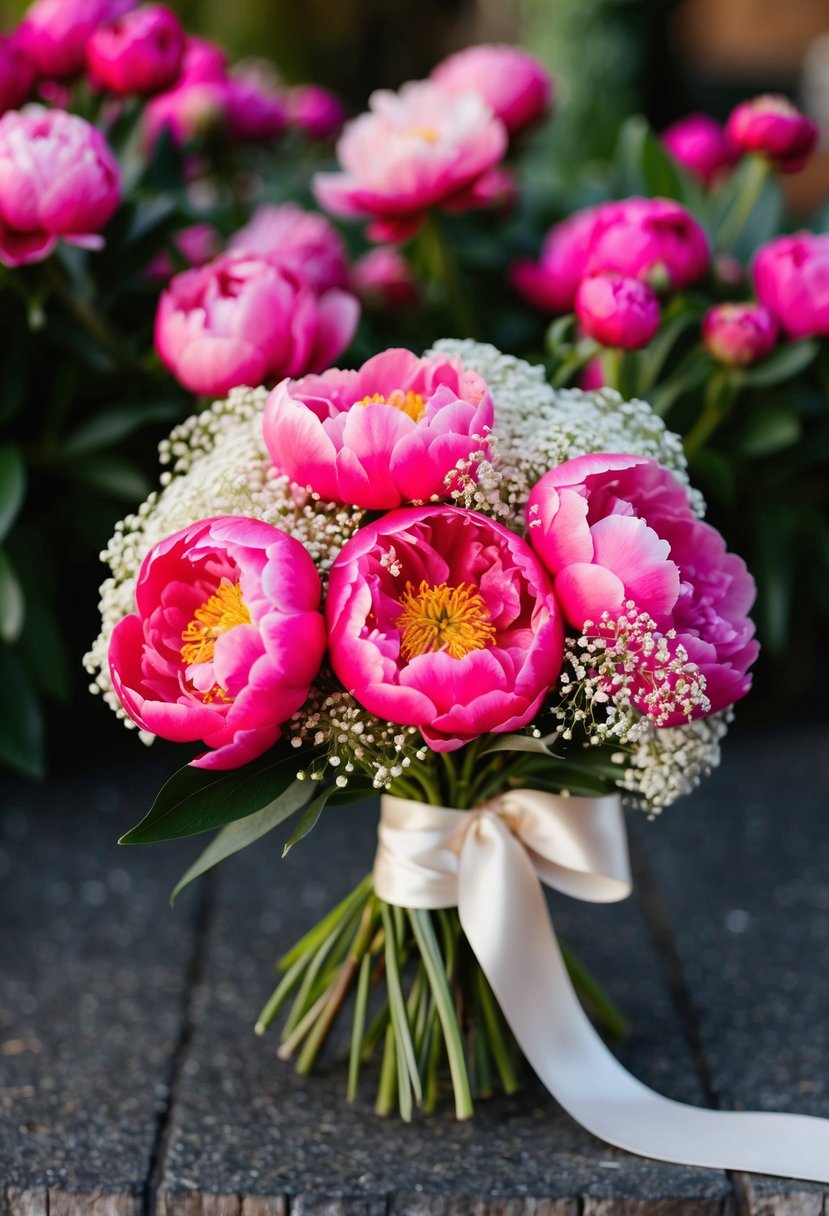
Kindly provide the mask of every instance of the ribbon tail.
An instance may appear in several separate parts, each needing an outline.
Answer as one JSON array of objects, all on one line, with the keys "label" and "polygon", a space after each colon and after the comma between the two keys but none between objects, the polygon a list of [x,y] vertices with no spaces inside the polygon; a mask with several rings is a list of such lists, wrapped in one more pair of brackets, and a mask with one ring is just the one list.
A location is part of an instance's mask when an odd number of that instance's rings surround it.
[{"label": "ribbon tail", "polygon": [[465,836],[459,868],[459,911],[462,927],[526,1058],[547,1089],[566,1111],[592,1134],[623,1150],[672,1163],[776,1175],[829,1184],[829,1120],[794,1114],[719,1111],[688,1106],[656,1094],[630,1075],[609,1051],[589,1021],[573,989],[549,917],[541,886],[524,847],[495,816],[482,816]]}]

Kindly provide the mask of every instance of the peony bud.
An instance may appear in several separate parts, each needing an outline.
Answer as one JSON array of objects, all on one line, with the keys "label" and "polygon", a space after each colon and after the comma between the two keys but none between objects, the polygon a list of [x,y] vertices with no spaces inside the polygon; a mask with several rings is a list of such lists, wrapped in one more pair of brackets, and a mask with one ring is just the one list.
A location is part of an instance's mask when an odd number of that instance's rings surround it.
[{"label": "peony bud", "polygon": [[664,145],[673,157],[708,186],[737,161],[737,152],[727,137],[723,127],[707,114],[695,113],[681,119],[663,131],[661,138]]},{"label": "peony bud", "polygon": [[136,10],[113,22],[99,27],[93,34],[87,46],[87,63],[93,84],[118,95],[151,94],[169,88],[178,78],[185,47],[185,34],[177,16],[166,6],[150,4]]},{"label": "peony bud", "polygon": [[702,324],[702,337],[704,346],[714,359],[731,366],[745,366],[755,363],[770,353],[776,342],[778,331],[777,323],[769,310],[761,305],[746,303],[723,303],[713,307],[706,312]]},{"label": "peony bud", "polygon": [[740,104],[732,111],[726,126],[726,137],[742,152],[763,154],[782,172],[795,172],[803,168],[815,148],[819,134],[817,125],[797,109],[787,98],[777,95],[764,95]]},{"label": "peony bud", "polygon": [[660,322],[660,310],[657,296],[652,288],[636,279],[616,273],[606,273],[588,277],[581,282],[576,295],[575,310],[579,323],[586,334],[604,346],[632,350],[645,346],[657,332]]}]

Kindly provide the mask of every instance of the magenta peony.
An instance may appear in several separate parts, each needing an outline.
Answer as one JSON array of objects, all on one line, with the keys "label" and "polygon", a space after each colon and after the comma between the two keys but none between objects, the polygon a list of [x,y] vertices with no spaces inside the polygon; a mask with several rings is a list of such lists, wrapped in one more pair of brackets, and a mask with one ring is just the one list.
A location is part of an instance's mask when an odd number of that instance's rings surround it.
[{"label": "magenta peony", "polygon": [[284,131],[288,120],[287,110],[282,95],[268,79],[260,79],[258,72],[251,71],[229,77],[225,83],[228,135],[230,139],[251,142],[273,139]]},{"label": "magenta peony", "polygon": [[228,123],[228,91],[224,80],[205,78],[179,81],[174,88],[156,95],[147,103],[142,119],[145,149],[151,149],[164,130],[176,144],[181,145],[204,138],[221,130]]},{"label": "magenta peony", "polygon": [[395,310],[415,306],[420,301],[420,291],[406,259],[396,247],[382,244],[370,250],[355,262],[351,269],[350,278],[351,289],[366,306],[371,308]]},{"label": "magenta peony", "polygon": [[35,0],[26,13],[18,30],[27,54],[34,67],[38,77],[51,80],[68,80],[83,74],[86,67],[86,54],[88,41],[98,26],[106,22],[116,20],[134,7],[137,0]]},{"label": "magenta peony", "polygon": [[257,385],[268,379],[300,374],[325,367],[347,346],[357,325],[359,309],[356,299],[348,294],[334,289],[318,296],[307,283],[291,271],[266,258],[240,253],[225,253],[203,267],[184,272],[174,277],[160,299],[155,320],[155,346],[162,360],[186,388],[196,393],[221,396],[237,385]]},{"label": "magenta peony", "polygon": [[596,220],[591,237],[586,269],[588,273],[616,271],[648,283],[656,289],[681,290],[700,278],[708,269],[710,258],[708,242],[703,229],[684,207],[670,199],[632,197],[621,201],[606,203],[597,209]]},{"label": "magenta peony", "polygon": [[431,78],[444,88],[456,94],[468,92],[477,93],[504,124],[511,135],[515,135],[548,112],[552,102],[552,80],[549,73],[537,59],[518,47],[506,45],[474,45],[452,54],[432,70]]},{"label": "magenta peony", "polygon": [[153,546],[142,563],[136,586],[136,613],[123,618],[113,631],[108,655],[113,686],[129,716],[143,729],[174,742],[203,742],[209,750],[192,762],[200,768],[236,769],[263,753],[279,739],[281,726],[303,704],[320,667],[326,644],[324,621],[319,609],[321,586],[313,561],[301,544],[278,529],[255,519],[230,516],[200,521]]},{"label": "magenta peony", "polygon": [[795,172],[803,168],[816,147],[819,131],[817,125],[797,109],[787,98],[777,95],[765,95],[740,103],[732,112],[727,122],[726,135],[739,151],[764,155],[782,172]]},{"label": "magenta peony", "polygon": [[60,111],[31,106],[24,112],[9,111],[0,120],[0,263],[12,267],[46,258],[60,239],[89,248],[102,248],[103,240],[99,234],[120,203],[120,171],[103,135],[82,118]]},{"label": "magenta peony", "polygon": [[595,226],[601,207],[591,207],[577,212],[552,227],[545,238],[538,264],[529,259],[518,260],[510,270],[510,279],[513,286],[533,305],[549,312],[564,313],[572,310],[578,286],[585,272]]},{"label": "magenta peony", "polygon": [[[742,559],[727,552],[719,532],[693,515],[685,489],[670,472],[646,457],[601,453],[571,459],[543,476],[531,492],[527,510],[529,540],[553,577],[556,596],[569,623],[580,631],[588,620],[598,626],[604,613],[616,620],[629,602],[653,619],[663,634],[676,631],[669,648],[683,647],[704,678],[710,713],[724,708],[745,695],[751,684],[747,673],[758,652],[748,611],[754,599],[754,583]],[[660,724],[673,725],[682,720],[681,715]]]},{"label": "magenta peony", "polygon": [[221,47],[211,41],[191,34],[187,34],[180,72],[180,82],[209,81],[223,81],[227,74],[227,56]]},{"label": "magenta peony", "polygon": [[548,577],[528,545],[497,522],[471,511],[450,507],[400,509],[359,530],[339,553],[332,567],[326,608],[331,662],[339,679],[365,708],[387,721],[419,727],[426,742],[436,751],[451,751],[487,732],[507,732],[530,723],[558,677],[563,654],[563,629]]},{"label": "magenta peony", "polygon": [[663,143],[673,157],[706,185],[710,185],[737,162],[738,152],[727,136],[722,125],[708,115],[701,113],[693,113],[677,121],[663,131],[661,137]]},{"label": "magenta peony", "polygon": [[282,204],[262,204],[254,212],[247,224],[230,238],[229,248],[266,256],[275,260],[300,274],[319,291],[334,287],[345,287],[348,279],[345,245],[340,235],[327,218],[318,213],[305,210],[296,204],[291,202]]},{"label": "magenta peony", "polygon": [[[497,163],[507,149],[507,130],[478,95],[467,93],[457,97],[430,80],[405,84],[397,94],[383,90],[371,94],[370,111],[347,124],[336,148],[343,172],[318,174],[313,182],[317,200],[329,211],[348,218],[372,220],[368,231],[373,240],[390,241],[408,238],[418,230],[430,208],[467,196],[477,180]],[[469,206],[477,201],[471,196]]]},{"label": "magenta peony", "polygon": [[632,350],[646,346],[657,332],[660,324],[660,309],[657,295],[648,285],[630,277],[611,272],[587,277],[580,284],[576,295],[575,312],[583,332],[604,346]]},{"label": "magenta peony", "polygon": [[9,110],[17,109],[29,96],[34,82],[34,71],[22,39],[19,35],[0,35],[0,115]]},{"label": "magenta peony", "polygon": [[346,115],[343,103],[337,95],[327,89],[315,84],[308,84],[293,87],[288,91],[286,100],[290,124],[310,140],[328,140],[339,134],[345,121]]},{"label": "magenta peony", "polygon": [[702,321],[702,335],[704,346],[713,357],[726,365],[743,366],[752,364],[768,355],[775,345],[779,328],[770,311],[761,305],[746,303],[723,303],[708,309]]},{"label": "magenta peony", "polygon": [[759,301],[770,311],[789,336],[795,338],[829,335],[829,235],[819,235],[803,232],[794,235],[777,238],[759,250],[754,262],[753,273],[755,287]]},{"label": "magenta peony", "polygon": [[178,77],[185,48],[185,33],[175,13],[164,5],[149,4],[128,13],[117,20],[100,26],[93,33],[87,45],[87,62],[91,80],[97,86],[119,95],[157,93],[171,86]]},{"label": "magenta peony", "polygon": [[271,393],[264,413],[264,438],[275,467],[300,486],[307,486],[324,499],[372,509],[388,509],[405,503],[447,498],[465,479],[474,478],[477,462],[487,454],[487,437],[493,422],[493,403],[483,380],[452,357],[421,359],[408,350],[385,350],[355,371],[329,370],[321,375],[283,381]]}]

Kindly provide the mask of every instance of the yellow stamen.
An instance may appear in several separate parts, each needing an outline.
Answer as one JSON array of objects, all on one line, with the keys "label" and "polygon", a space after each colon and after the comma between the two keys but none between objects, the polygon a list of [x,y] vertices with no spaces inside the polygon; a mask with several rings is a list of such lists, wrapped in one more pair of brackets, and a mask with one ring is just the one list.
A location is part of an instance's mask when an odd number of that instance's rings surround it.
[{"label": "yellow stamen", "polygon": [[400,602],[402,613],[394,623],[401,632],[401,655],[407,662],[417,655],[445,650],[452,658],[461,659],[472,651],[484,648],[495,640],[496,634],[484,599],[474,587],[465,583],[452,587],[445,583],[434,585],[424,579],[416,589],[409,581]]},{"label": "yellow stamen", "polygon": [[435,127],[425,126],[410,128],[408,133],[412,136],[429,143],[437,143],[440,139],[440,133]]},{"label": "yellow stamen", "polygon": [[426,403],[422,394],[411,391],[394,390],[387,396],[377,393],[367,396],[354,403],[357,406],[366,406],[370,404],[378,404],[387,405],[399,410],[417,422],[421,419],[426,407]]},{"label": "yellow stamen", "polygon": [[232,584],[224,579],[217,591],[196,610],[194,616],[181,635],[184,644],[181,649],[182,660],[188,665],[212,661],[216,639],[229,630],[239,625],[251,623],[250,613],[242,595],[240,583]]}]

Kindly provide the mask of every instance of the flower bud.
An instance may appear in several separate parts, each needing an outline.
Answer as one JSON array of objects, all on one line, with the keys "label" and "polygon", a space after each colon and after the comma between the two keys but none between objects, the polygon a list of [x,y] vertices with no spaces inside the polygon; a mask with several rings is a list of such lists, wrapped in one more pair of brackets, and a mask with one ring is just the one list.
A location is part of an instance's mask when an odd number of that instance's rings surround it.
[{"label": "flower bud", "polygon": [[664,145],[673,157],[706,185],[710,185],[714,180],[735,163],[737,155],[722,126],[710,116],[700,113],[695,113],[682,118],[663,131],[661,138]]},{"label": "flower bud", "polygon": [[577,318],[585,333],[604,346],[632,350],[645,346],[657,332],[660,322],[660,309],[656,293],[647,284],[620,274],[608,273],[588,277],[580,284],[576,295],[575,308]]},{"label": "flower bud", "polygon": [[726,136],[739,151],[764,155],[782,172],[795,172],[803,168],[815,148],[818,137],[818,126],[802,113],[785,97],[778,95],[763,95],[740,104],[732,111],[726,126]]},{"label": "flower bud", "polygon": [[150,4],[129,13],[117,20],[99,27],[93,34],[87,46],[87,63],[92,83],[117,95],[150,94],[166,89],[174,83],[178,76],[185,47],[185,34],[177,16],[166,6]]},{"label": "flower bud", "polygon": [[733,366],[747,366],[765,357],[773,348],[777,340],[778,326],[772,314],[764,306],[748,303],[723,303],[710,308],[703,318],[702,327],[703,344],[712,357],[722,363]]}]

